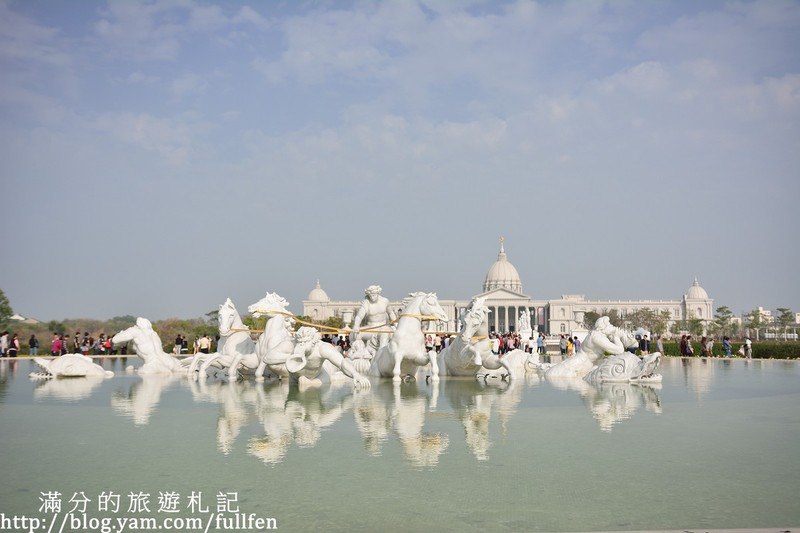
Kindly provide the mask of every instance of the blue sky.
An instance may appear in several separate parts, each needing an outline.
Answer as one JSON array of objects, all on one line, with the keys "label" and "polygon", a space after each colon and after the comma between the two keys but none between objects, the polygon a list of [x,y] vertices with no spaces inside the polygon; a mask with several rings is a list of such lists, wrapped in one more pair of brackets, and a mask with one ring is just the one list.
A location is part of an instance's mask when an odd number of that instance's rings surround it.
[{"label": "blue sky", "polygon": [[477,293],[504,235],[509,258],[521,274],[524,292],[539,300],[571,293],[606,299],[679,299],[696,275],[716,303],[740,312],[759,306],[800,308],[797,235],[800,149],[800,2],[452,2],[448,1],[368,2],[81,2],[0,0],[0,233],[3,245],[0,284],[17,313],[42,319],[136,315],[153,318],[202,316],[230,296],[241,310],[271,290],[287,298],[296,312],[317,278],[333,299],[357,299],[367,285],[379,283],[391,299],[416,290],[434,290],[443,298],[465,298]]}]

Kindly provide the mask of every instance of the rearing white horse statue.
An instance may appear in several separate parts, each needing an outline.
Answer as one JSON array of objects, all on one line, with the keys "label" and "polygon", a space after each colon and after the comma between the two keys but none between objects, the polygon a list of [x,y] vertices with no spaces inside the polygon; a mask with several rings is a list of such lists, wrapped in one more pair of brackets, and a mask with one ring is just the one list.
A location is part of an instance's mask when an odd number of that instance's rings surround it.
[{"label": "rearing white horse statue", "polygon": [[266,315],[270,316],[266,323],[264,332],[258,338],[255,349],[259,362],[255,375],[257,381],[263,381],[265,370],[269,369],[270,373],[280,378],[288,377],[289,373],[286,367],[286,360],[292,355],[295,343],[291,328],[294,321],[291,314],[285,309],[291,304],[276,293],[267,293],[265,297],[248,307],[248,311],[255,316]]},{"label": "rearing white horse statue", "polygon": [[238,377],[238,370],[241,363],[242,370],[252,374],[258,366],[259,359],[256,353],[255,343],[251,339],[249,329],[244,324],[232,301],[228,298],[224,303],[219,306],[218,321],[218,329],[220,337],[217,352],[210,354],[197,354],[193,357],[189,370],[190,376],[195,377],[194,371],[201,361],[200,375],[205,375],[208,368],[213,365],[218,368],[228,368],[228,378],[235,381]]},{"label": "rearing white horse statue", "polygon": [[431,350],[429,354],[425,349],[425,338],[422,328],[422,321],[446,321],[447,317],[440,305],[435,293],[416,292],[411,294],[404,300],[404,309],[399,315],[396,329],[391,339],[387,345],[379,349],[370,366],[369,375],[379,377],[392,377],[393,381],[398,382],[402,380],[401,376],[408,374],[412,375],[416,373],[417,367],[431,363],[432,382],[439,382],[439,369],[435,351]]},{"label": "rearing white horse statue", "polygon": [[488,319],[489,309],[485,304],[485,296],[473,299],[464,318],[461,333],[449,346],[440,352],[438,360],[440,374],[447,376],[476,376],[481,369],[494,370],[505,368],[511,379],[518,377],[507,357],[502,359],[491,351],[491,344],[488,337]]}]

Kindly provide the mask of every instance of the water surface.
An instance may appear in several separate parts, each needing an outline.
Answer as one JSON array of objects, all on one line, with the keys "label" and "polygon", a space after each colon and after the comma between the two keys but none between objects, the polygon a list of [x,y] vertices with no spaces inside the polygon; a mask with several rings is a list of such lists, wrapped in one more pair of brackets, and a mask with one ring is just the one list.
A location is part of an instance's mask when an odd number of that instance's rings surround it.
[{"label": "water surface", "polygon": [[[800,524],[800,371],[795,361],[667,359],[662,362],[663,383],[659,386],[614,385],[592,386],[584,382],[550,383],[533,374],[512,384],[458,379],[443,380],[438,386],[421,381],[399,385],[375,379],[371,392],[355,393],[348,384],[300,391],[281,384],[228,383],[212,379],[205,383],[124,373],[124,366],[138,361],[105,360],[104,366],[116,372],[115,378],[31,381],[32,361],[0,362],[0,455],[4,480],[0,485],[0,513],[52,518],[53,512],[40,511],[44,493],[61,493],[61,518],[83,493],[89,517],[206,517],[236,508],[242,513],[275,518],[281,531],[373,531],[379,526],[388,531],[554,531],[784,527]],[[98,512],[98,495],[120,494],[119,512]],[[159,498],[171,495],[177,513],[159,512]],[[191,494],[200,495],[207,512],[188,506]],[[149,494],[149,513],[130,501]]]}]

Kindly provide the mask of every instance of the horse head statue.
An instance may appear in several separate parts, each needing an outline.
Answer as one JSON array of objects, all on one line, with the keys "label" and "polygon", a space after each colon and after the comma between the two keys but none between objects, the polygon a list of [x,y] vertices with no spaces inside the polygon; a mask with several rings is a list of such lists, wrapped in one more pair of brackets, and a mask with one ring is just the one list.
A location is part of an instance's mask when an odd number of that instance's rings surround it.
[{"label": "horse head statue", "polygon": [[415,292],[408,295],[403,301],[403,314],[417,314],[433,318],[425,318],[422,320],[434,320],[442,322],[447,322],[447,316],[438,301],[436,293]]},{"label": "horse head statue", "polygon": [[478,297],[473,299],[463,319],[463,328],[461,336],[465,342],[469,342],[479,329],[484,322],[488,317],[489,309],[485,304],[486,297]]},{"label": "horse head statue", "polygon": [[231,331],[238,318],[240,319],[238,312],[230,298],[227,298],[225,302],[219,306],[218,317],[219,334],[222,336],[230,335]]},{"label": "horse head statue", "polygon": [[279,313],[285,313],[287,308],[290,304],[284,298],[273,292],[274,293],[267,293],[264,298],[255,303],[248,306],[248,312],[252,314],[255,317]]}]

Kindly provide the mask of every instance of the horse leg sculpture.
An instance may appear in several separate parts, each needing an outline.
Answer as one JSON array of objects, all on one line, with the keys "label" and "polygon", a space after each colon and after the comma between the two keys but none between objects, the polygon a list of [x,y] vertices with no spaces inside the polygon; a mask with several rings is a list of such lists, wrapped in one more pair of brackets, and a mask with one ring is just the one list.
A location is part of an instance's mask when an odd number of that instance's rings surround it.
[{"label": "horse leg sculpture", "polygon": [[205,354],[201,353],[196,353],[193,358],[190,365],[188,371],[189,376],[193,377],[193,379],[197,379],[195,373],[199,364],[203,361],[203,358]]},{"label": "horse leg sculpture", "polygon": [[204,361],[200,369],[200,374],[206,377],[208,368],[212,365],[211,364],[220,358],[220,353],[213,353],[208,356]]},{"label": "horse leg sculpture", "polygon": [[430,350],[427,354],[430,361],[431,367],[431,382],[436,383],[440,381],[437,354],[435,350]]},{"label": "horse leg sculpture", "polygon": [[399,350],[399,348],[394,341],[390,341],[389,348],[389,352],[390,356],[394,358],[393,361],[394,364],[393,369],[393,382],[397,383],[402,381],[401,374],[401,365],[403,357]]}]

